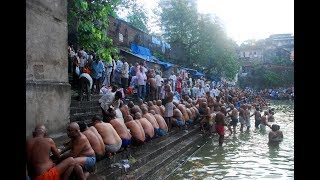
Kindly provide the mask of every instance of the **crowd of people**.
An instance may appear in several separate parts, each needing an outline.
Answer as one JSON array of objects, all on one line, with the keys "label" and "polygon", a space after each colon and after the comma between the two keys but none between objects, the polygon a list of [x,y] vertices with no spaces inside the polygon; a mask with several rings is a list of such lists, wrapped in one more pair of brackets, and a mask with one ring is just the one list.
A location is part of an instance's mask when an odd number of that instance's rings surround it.
[{"label": "crowd of people", "polygon": [[[161,71],[147,68],[144,62],[130,67],[125,58],[121,58],[122,66],[118,69],[118,62],[112,65],[105,64],[93,55],[87,55],[82,48],[72,59],[81,59],[76,64],[80,71],[77,75],[80,96],[82,101],[82,89],[86,89],[87,100],[90,100],[91,88],[95,94],[100,92],[101,86],[108,86],[112,90],[103,94],[99,100],[101,108],[101,114],[94,115],[89,123],[84,118],[68,124],[66,128],[70,141],[64,143],[64,149],[58,149],[53,139],[48,137],[46,127],[42,125],[37,125],[34,130],[33,137],[27,140],[27,175],[33,179],[45,179],[49,177],[53,179],[67,179],[72,175],[85,179],[93,172],[96,162],[133,146],[141,146],[151,140],[169,134],[175,127],[179,131],[187,131],[192,126],[198,124],[204,136],[212,136],[216,134],[219,136],[219,146],[223,145],[226,129],[232,134],[236,134],[240,123],[239,132],[251,130],[250,117],[254,116],[255,128],[265,131],[266,127],[270,127],[269,141],[278,142],[282,140],[283,136],[279,125],[275,124],[274,109],[264,110],[268,108],[268,103],[263,97],[249,90],[232,87],[224,83],[207,82],[204,77],[194,80],[185,72],[173,73],[167,78],[163,78]],[[130,87],[137,90],[137,101],[124,101],[124,97],[131,94],[126,90]],[[125,90],[120,92],[119,87]]]},{"label": "crowd of people", "polygon": [[[67,133],[71,140],[64,144],[65,148],[61,150],[58,150],[53,140],[47,136],[46,126],[38,125],[34,131],[33,138],[27,140],[27,149],[28,159],[27,163],[28,171],[28,175],[36,179],[43,179],[48,176],[54,176],[66,179],[72,174],[76,175],[84,179],[93,171],[96,162],[106,157],[109,157],[132,146],[140,146],[155,138],[168,134],[173,128],[177,128],[182,131],[187,131],[189,127],[195,124],[199,124],[202,132],[206,135],[211,136],[215,134],[219,134],[219,145],[222,146],[226,128],[231,134],[236,133],[239,121],[240,123],[239,132],[247,131],[251,128],[250,117],[254,115],[255,125],[256,129],[266,130],[267,125],[272,130],[269,134],[269,141],[282,141],[283,135],[278,125],[269,123],[275,121],[274,116],[274,109],[265,110],[261,116],[261,111],[265,102],[256,98],[249,103],[246,92],[236,89],[229,90],[223,86],[218,96],[211,96],[211,91],[206,90],[204,95],[199,97],[193,98],[186,94],[182,96],[179,102],[174,102],[174,94],[168,82],[164,87],[165,92],[165,96],[163,100],[146,101],[139,99],[136,104],[132,100],[125,104],[123,100],[122,95],[117,86],[112,86],[112,90],[101,97],[99,101],[101,103],[102,119],[99,114],[94,116],[89,123],[83,119],[70,123],[67,128]],[[55,165],[49,155],[50,150],[57,159],[58,159]],[[256,109],[251,113],[252,107]]]}]

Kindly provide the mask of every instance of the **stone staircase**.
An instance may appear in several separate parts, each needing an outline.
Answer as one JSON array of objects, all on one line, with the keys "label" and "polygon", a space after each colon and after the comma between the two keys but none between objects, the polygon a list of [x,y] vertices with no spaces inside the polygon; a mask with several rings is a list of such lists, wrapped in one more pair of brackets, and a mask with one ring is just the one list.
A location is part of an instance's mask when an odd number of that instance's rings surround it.
[{"label": "stone staircase", "polygon": [[102,111],[101,113],[100,103],[97,101],[100,99],[101,95],[92,95],[91,97],[91,101],[79,101],[75,98],[73,98],[71,99],[70,112],[70,121],[72,122],[77,121],[78,118],[82,117],[87,121],[91,121],[91,118],[95,115],[101,115],[102,118]]},{"label": "stone staircase", "polygon": [[[177,159],[182,159],[187,157],[190,155],[204,143],[204,139],[200,133],[198,125],[194,125],[189,127],[188,131],[186,131],[175,129],[166,136],[160,137],[148,142],[141,146],[133,148],[130,148],[126,151],[124,151],[115,155],[110,158],[106,158],[96,163],[96,168],[95,172],[90,174],[88,180],[125,179],[153,179],[154,175],[156,174],[164,176],[163,172],[165,171],[161,169],[172,162]],[[123,167],[120,162],[125,159],[129,159],[130,168],[126,170]]]}]

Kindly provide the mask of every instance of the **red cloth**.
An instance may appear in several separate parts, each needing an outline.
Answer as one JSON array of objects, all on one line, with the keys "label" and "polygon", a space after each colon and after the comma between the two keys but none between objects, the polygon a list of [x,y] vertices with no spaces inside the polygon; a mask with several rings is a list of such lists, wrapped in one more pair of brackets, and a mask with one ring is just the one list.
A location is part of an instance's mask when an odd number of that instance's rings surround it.
[{"label": "red cloth", "polygon": [[224,135],[224,126],[218,125],[216,125],[215,128],[216,128],[216,132],[220,135]]},{"label": "red cloth", "polygon": [[51,168],[48,172],[46,172],[40,175],[35,177],[35,180],[60,180],[60,174],[56,168],[57,167],[55,167]]}]

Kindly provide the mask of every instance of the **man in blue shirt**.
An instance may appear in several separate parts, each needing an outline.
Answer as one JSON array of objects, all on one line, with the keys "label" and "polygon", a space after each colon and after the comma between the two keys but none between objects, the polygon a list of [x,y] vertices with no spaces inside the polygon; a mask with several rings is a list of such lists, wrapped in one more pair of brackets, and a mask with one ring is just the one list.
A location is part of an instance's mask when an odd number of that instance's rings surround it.
[{"label": "man in blue shirt", "polygon": [[[92,57],[96,60],[92,63],[92,71],[91,75],[93,80],[93,84],[92,91],[93,93],[96,92],[96,94],[99,94],[101,81],[102,81],[102,73],[106,72],[105,71],[104,65],[100,59],[98,58]],[[94,90],[95,88],[95,92]]]}]

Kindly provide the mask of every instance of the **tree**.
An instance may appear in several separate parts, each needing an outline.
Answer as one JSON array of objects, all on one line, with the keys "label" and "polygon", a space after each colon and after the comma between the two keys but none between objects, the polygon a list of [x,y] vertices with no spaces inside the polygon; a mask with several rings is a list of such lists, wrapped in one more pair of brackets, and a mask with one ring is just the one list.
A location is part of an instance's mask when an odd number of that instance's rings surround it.
[{"label": "tree", "polygon": [[135,27],[147,33],[149,32],[149,30],[147,26],[148,21],[148,17],[146,12],[144,8],[134,0],[130,3],[130,5],[129,6],[131,10],[127,16],[128,22]]},{"label": "tree", "polygon": [[[230,80],[234,78],[239,68],[237,61],[236,49],[237,45],[235,42],[228,38],[218,17],[213,17],[209,15],[199,14],[197,11],[197,7],[194,0],[164,0],[159,3],[161,8],[160,17],[162,28],[164,32],[164,36],[171,43],[180,45],[185,56],[183,60],[183,65],[193,67],[199,71],[203,71],[206,75],[224,76]],[[176,64],[182,64],[182,61],[177,61]]]},{"label": "tree", "polygon": [[110,54],[118,52],[113,46],[112,39],[107,37],[108,19],[108,15],[116,16],[115,11],[117,7],[122,1],[118,0],[68,0],[68,28],[71,33],[69,35],[69,43],[75,44],[82,47],[83,46],[90,51],[96,51],[98,56],[107,61],[111,60]]}]

